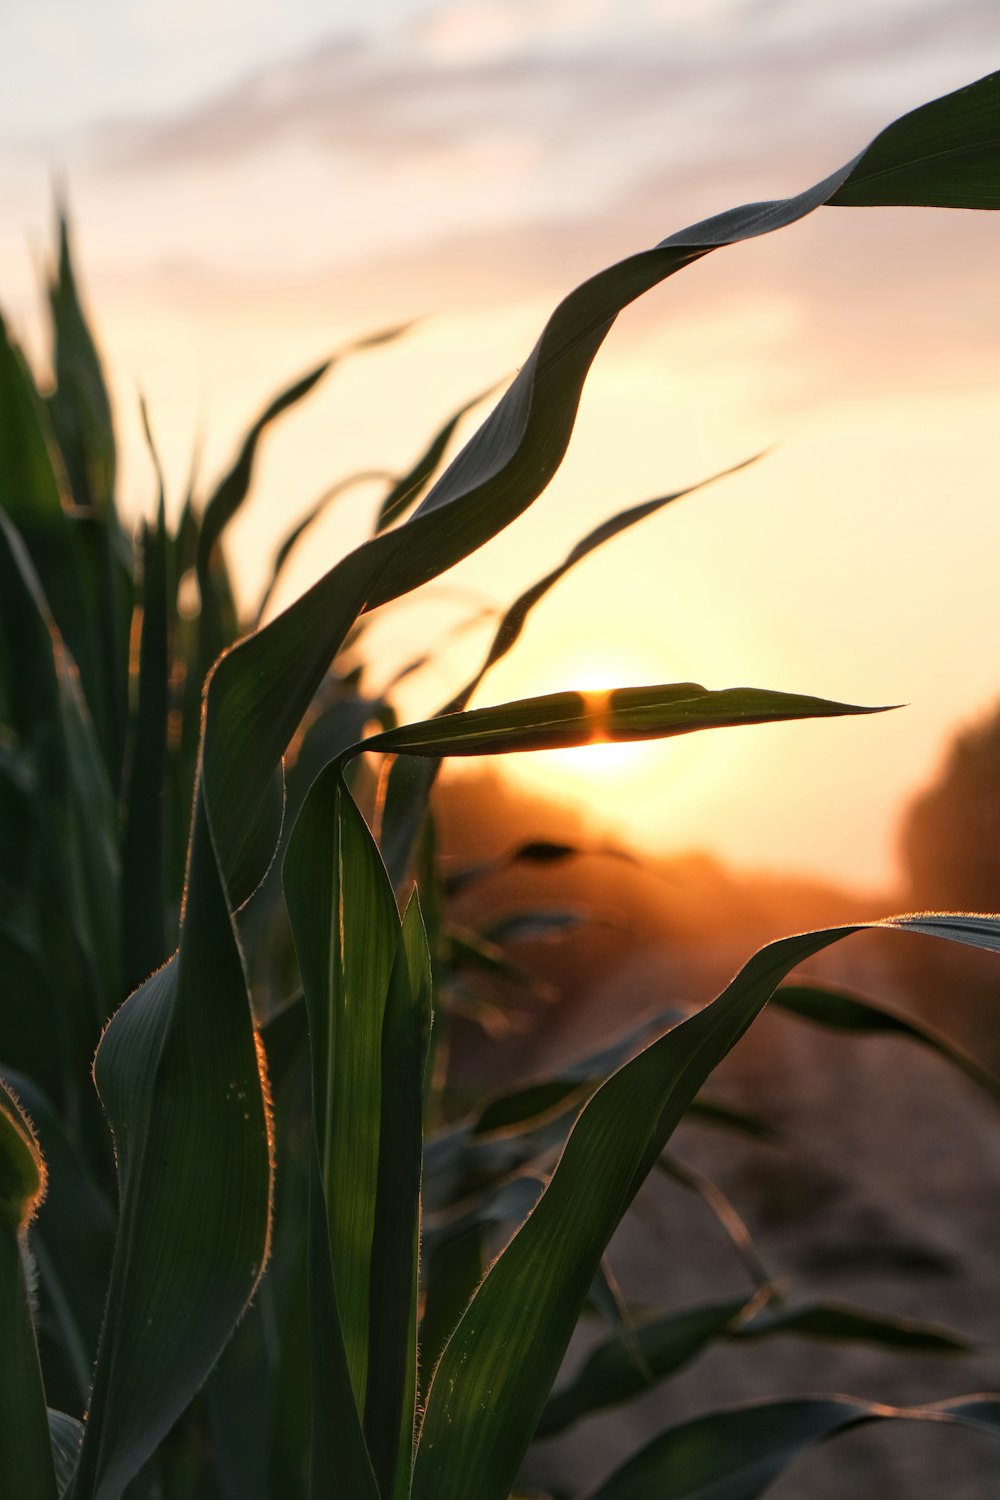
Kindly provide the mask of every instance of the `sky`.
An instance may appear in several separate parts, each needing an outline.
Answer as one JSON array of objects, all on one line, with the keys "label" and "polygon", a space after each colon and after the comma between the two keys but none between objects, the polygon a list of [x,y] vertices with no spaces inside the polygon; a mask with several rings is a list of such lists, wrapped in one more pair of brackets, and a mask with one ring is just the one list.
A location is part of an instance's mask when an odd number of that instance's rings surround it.
[{"label": "sky", "polygon": [[[799,190],[845,162],[894,116],[997,65],[1000,19],[993,0],[700,0],[501,0],[346,4],[122,0],[7,0],[0,13],[0,55],[12,60],[0,98],[0,304],[40,368],[47,358],[38,287],[50,249],[54,182],[69,196],[78,262],[119,408],[125,507],[138,517],[154,494],[136,417],[139,392],[146,396],[175,504],[197,445],[206,480],[224,466],[243,427],[281,384],[351,337],[413,317],[420,321],[392,346],[349,359],[267,442],[253,499],[231,534],[232,554],[247,607],[262,589],[276,541],[330,481],[361,468],[403,468],[453,407],[513,373],[557,300],[588,274],[718,209]],[[498,607],[554,564],[602,517],[763,452],[756,464],[681,501],[587,560],[537,611],[515,653],[485,683],[478,701],[620,682],[699,680],[714,688],[748,684],[906,708],[873,718],[724,732],[673,745],[517,758],[511,773],[587,805],[595,824],[664,851],[705,846],[741,866],[791,870],[873,887],[894,879],[902,809],[936,772],[951,734],[996,699],[1000,294],[995,273],[1000,216],[936,211],[823,209],[795,228],[710,256],[627,310],[596,361],[565,467],[533,510],[422,600],[389,612],[373,629],[372,687],[432,645],[436,661],[399,690],[407,715],[431,713],[475,666],[489,626],[444,635],[484,601]],[[363,536],[377,493],[363,487],[329,514],[296,555],[284,602]]]}]

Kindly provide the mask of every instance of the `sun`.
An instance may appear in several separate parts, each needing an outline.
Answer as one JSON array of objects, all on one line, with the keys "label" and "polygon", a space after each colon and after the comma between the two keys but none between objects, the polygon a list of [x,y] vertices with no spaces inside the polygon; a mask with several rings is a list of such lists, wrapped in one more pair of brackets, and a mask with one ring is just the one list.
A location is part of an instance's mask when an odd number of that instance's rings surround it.
[{"label": "sun", "polygon": [[[574,806],[598,832],[656,851],[669,846],[678,823],[688,824],[694,807],[708,795],[727,755],[717,735],[691,735],[668,740],[620,743],[598,740],[578,748],[515,754],[503,758],[503,773],[545,796]],[[504,681],[499,670],[491,684],[490,698],[525,697],[567,689],[581,691],[598,707],[612,689],[688,680],[673,652],[621,644],[588,649],[582,645],[555,644],[527,659],[528,653]]]}]

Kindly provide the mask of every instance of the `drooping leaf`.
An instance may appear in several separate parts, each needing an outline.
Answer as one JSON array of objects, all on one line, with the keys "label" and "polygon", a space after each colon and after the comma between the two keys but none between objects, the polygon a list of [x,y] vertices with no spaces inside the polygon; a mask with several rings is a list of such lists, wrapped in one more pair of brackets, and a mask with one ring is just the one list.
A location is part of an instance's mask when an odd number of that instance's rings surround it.
[{"label": "drooping leaf", "polygon": [[350,342],[286,387],[268,403],[246,433],[231,467],[215,488],[203,510],[198,542],[197,567],[199,579],[207,584],[209,559],[224,530],[243,505],[249,492],[258,446],[268,427],[281,415],[306,397],[329,371],[351,353],[378,346],[399,337],[410,324],[392,327]]},{"label": "drooping leaf", "polygon": [[334,483],[326,488],[305,514],[287,534],[275,553],[270,577],[257,606],[257,622],[260,623],[291,553],[305,534],[326,511],[333,501],[356,485],[374,482],[391,482],[393,476],[386,470],[373,469],[360,471]]},{"label": "drooping leaf", "polygon": [[745,1298],[703,1305],[632,1325],[633,1349],[617,1338],[601,1343],[588,1357],[575,1377],[549,1397],[536,1429],[536,1438],[552,1437],[587,1415],[637,1396],[657,1382],[678,1371],[723,1334],[745,1310]]},{"label": "drooping leaf", "polygon": [[774,997],[774,1005],[796,1016],[827,1028],[854,1035],[896,1035],[908,1038],[930,1049],[951,1063],[996,1100],[1000,1100],[1000,1080],[963,1048],[930,1023],[916,1016],[902,1014],[883,1002],[831,987],[818,985],[787,985],[779,988]]},{"label": "drooping leaf", "polygon": [[603,545],[645,519],[657,513],[669,504],[697,492],[720,479],[740,471],[755,460],[749,460],[699,483],[646,501],[613,515],[591,531],[574,546],[562,563],[545,575],[519,596],[504,614],[480,668],[442,712],[451,713],[463,710],[491,668],[512,649],[522,632],[530,612],[573,567]]},{"label": "drooping leaf", "polygon": [[[619,1069],[592,1097],[578,1118],[550,1182],[534,1210],[486,1276],[445,1349],[428,1394],[415,1467],[413,1497],[422,1500],[475,1485],[476,1500],[506,1500],[532,1431],[538,1422],[599,1260],[615,1228],[699,1087],[753,1021],[779,983],[796,964],[860,928],[858,924],[786,938],[765,947],[751,959],[717,1000],[680,1024]],[[962,915],[898,917],[867,925],[883,930],[930,932],[1000,952],[1000,920]]]},{"label": "drooping leaf", "polygon": [[428,446],[408,472],[396,481],[380,506],[374,532],[379,533],[398,520],[420,497],[439,465],[458,425],[463,418],[497,389],[495,384],[458,408],[435,434]]},{"label": "drooping leaf", "polygon": [[703,1500],[756,1500],[798,1456],[816,1444],[869,1420],[916,1420],[964,1425],[1000,1437],[1000,1397],[976,1396],[924,1407],[895,1408],[844,1397],[780,1401],[763,1401],[710,1414],[662,1433],[599,1486],[588,1492],[588,1500]]},{"label": "drooping leaf", "polygon": [[975,1340],[954,1329],[908,1317],[886,1315],[867,1309],[829,1300],[793,1305],[766,1305],[754,1316],[731,1330],[728,1336],[738,1341],[759,1339],[780,1335],[796,1335],[830,1342],[855,1342],[912,1354],[956,1355],[976,1352],[981,1347]]},{"label": "drooping leaf", "polygon": [[[671,1154],[663,1153],[658,1160],[657,1166],[664,1174],[696,1194],[714,1215],[721,1226],[757,1291],[772,1288],[774,1279],[763,1263],[749,1230],[733,1204],[715,1182],[705,1174]],[[692,1109],[697,1100],[692,1102]]]}]

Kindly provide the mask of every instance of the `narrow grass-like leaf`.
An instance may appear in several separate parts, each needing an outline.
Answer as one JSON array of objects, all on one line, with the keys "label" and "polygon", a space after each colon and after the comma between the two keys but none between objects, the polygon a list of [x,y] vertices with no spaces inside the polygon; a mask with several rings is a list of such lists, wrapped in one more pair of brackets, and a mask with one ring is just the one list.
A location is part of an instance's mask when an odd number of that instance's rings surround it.
[{"label": "narrow grass-like leaf", "polygon": [[340,1492],[354,1500],[384,1500],[375,1479],[365,1442],[348,1364],[331,1257],[332,1226],[329,1222],[314,1139],[310,1149],[311,1164],[308,1236],[312,1425],[309,1461],[309,1500],[328,1500]]},{"label": "narrow grass-like leaf", "polygon": [[604,1247],[699,1087],[757,1016],[780,981],[798,963],[865,925],[884,930],[929,931],[1000,952],[1000,920],[963,915],[902,917],[803,934],[770,944],[754,955],[717,1000],[667,1033],[618,1070],[593,1096],[577,1120],[548,1187],[532,1213],[485,1278],[444,1351],[428,1395],[415,1466],[413,1500],[423,1500],[452,1491],[482,1500],[506,1500],[526,1447],[525,1435],[537,1425]]},{"label": "narrow grass-like leaf", "polygon": [[264,614],[291,553],[305,534],[326,511],[333,501],[356,485],[374,482],[391,482],[393,477],[388,470],[371,469],[357,472],[338,481],[326,488],[298,523],[288,532],[275,553],[270,577],[257,606],[257,617],[258,625]]},{"label": "narrow grass-like leaf", "polygon": [[756,1500],[797,1457],[816,1444],[863,1423],[878,1420],[915,1420],[964,1425],[1000,1438],[1000,1397],[983,1395],[923,1407],[895,1408],[845,1397],[761,1402],[713,1413],[662,1433],[604,1482],[588,1493],[587,1500],[714,1500]]},{"label": "narrow grass-like leaf", "polygon": [[56,1484],[44,1392],[32,1320],[26,1261],[26,1229],[45,1190],[45,1166],[30,1124],[9,1090],[0,1082],[0,1351],[0,1494],[39,1500],[55,1500]]},{"label": "narrow grass-like leaf", "polygon": [[41,401],[21,352],[11,340],[0,316],[0,472],[4,477],[2,506],[22,537],[47,594],[57,623],[80,670],[84,692],[96,715],[104,702],[94,624],[85,586],[83,564],[76,531],[68,517],[55,464],[52,440]]},{"label": "narrow grass-like leaf", "polygon": [[331,1261],[347,1359],[359,1412],[363,1410],[367,1377],[372,1238],[379,1170],[382,1032],[387,991],[401,931],[394,898],[373,838],[334,764],[319,777],[306,798],[291,837],[284,864],[285,894],[306,998],[312,1066],[314,1123],[331,1238]]},{"label": "narrow grass-like leaf", "polygon": [[59,253],[55,273],[50,284],[50,300],[55,338],[54,365],[56,384],[48,402],[75,503],[117,527],[114,505],[116,457],[111,404],[98,354],[78,294],[70,250],[69,228],[66,213],[60,210],[58,222]]},{"label": "narrow grass-like leaf", "polygon": [[199,581],[207,585],[209,559],[224,530],[243,505],[249,492],[257,449],[266,429],[281,415],[306,397],[332,368],[350,354],[386,343],[400,336],[411,324],[404,324],[387,329],[351,342],[286,387],[270,401],[251,426],[244,437],[235,460],[206,503],[202,516],[198,543],[197,566]]},{"label": "narrow grass-like leaf", "polygon": [[159,493],[155,525],[142,528],[141,625],[137,698],[128,771],[124,836],[122,843],[122,923],[124,982],[129,992],[165,960],[168,950],[165,923],[164,787],[167,761],[167,736],[169,701],[168,549],[163,482],[143,406],[147,438],[158,471]]},{"label": "narrow grass-like leaf", "polygon": [[657,1166],[661,1172],[696,1194],[713,1214],[724,1231],[757,1291],[772,1287],[773,1279],[763,1262],[747,1226],[730,1200],[712,1179],[695,1168],[664,1152],[658,1160]]},{"label": "narrow grass-like leaf", "polygon": [[826,1341],[861,1343],[909,1354],[931,1354],[938,1355],[975,1353],[981,1346],[974,1340],[956,1330],[912,1318],[886,1315],[863,1308],[830,1301],[819,1301],[796,1305],[767,1305],[752,1318],[730,1330],[728,1336],[738,1341],[761,1339],[779,1335],[794,1335]]},{"label": "narrow grass-like leaf", "polygon": [[701,730],[799,719],[875,713],[887,710],[844,704],[813,697],[749,688],[710,691],[697,684],[684,683],[593,692],[567,691],[454,714],[403,726],[371,737],[355,748],[390,753],[438,757],[509,753],[669,737]]},{"label": "narrow grass-like leaf", "polygon": [[439,465],[461,419],[493,393],[498,387],[494,384],[458,408],[435,434],[428,446],[409,471],[395,482],[379,508],[374,531],[379,533],[398,520],[420,497]]},{"label": "narrow grass-like leaf", "polygon": [[[75,1028],[91,1051],[95,1028],[112,1007],[120,994],[119,965],[118,859],[115,845],[116,823],[113,799],[73,663],[60,636],[28,553],[15,529],[0,510],[0,626],[18,645],[20,668],[11,681],[11,727],[32,759],[38,776],[35,826],[41,846],[35,860],[40,879],[49,882],[53,900],[35,903],[41,919],[58,927],[68,917],[85,959],[82,973],[69,975],[65,999],[77,993]],[[55,983],[61,952],[49,930],[37,933],[39,956]],[[89,1009],[90,1029],[83,1017]]]},{"label": "narrow grass-like leaf", "polygon": [[746,1299],[731,1300],[707,1304],[632,1325],[633,1350],[619,1338],[605,1341],[590,1354],[575,1377],[551,1396],[540,1418],[535,1436],[539,1438],[554,1436],[587,1415],[628,1400],[681,1369],[717,1339],[746,1311]]},{"label": "narrow grass-like leaf", "polygon": [[916,1016],[905,1015],[883,1002],[835,988],[817,985],[789,985],[778,988],[773,1002],[776,1006],[796,1016],[827,1028],[853,1035],[896,1035],[908,1038],[930,1049],[951,1063],[996,1100],[1000,1101],[1000,1080],[974,1057],[930,1023]]},{"label": "narrow grass-like leaf", "polygon": [[741,470],[755,460],[751,459],[696,484],[646,501],[622,511],[601,523],[575,545],[562,563],[545,575],[521,594],[507,610],[499,624],[481,667],[441,713],[451,713],[463,710],[487,674],[515,645],[523,630],[530,612],[573,567],[603,545],[638,523],[662,510],[666,505],[692,494],[717,481]]},{"label": "narrow grass-like leaf", "polygon": [[120,523],[115,505],[116,445],[111,404],[99,356],[79,297],[72,263],[67,217],[59,212],[59,251],[56,272],[49,286],[54,342],[52,361],[56,383],[46,402],[76,509],[71,517],[83,561],[82,576],[99,656],[95,685],[99,697],[89,700],[112,785],[118,789],[124,751],[128,706],[129,633],[132,608],[130,541]]},{"label": "narrow grass-like leaf", "polygon": [[390,977],[384,1014],[381,1055],[381,1115],[377,1191],[371,1246],[371,1288],[369,1303],[369,1351],[364,1423],[366,1440],[381,1493],[390,1498],[399,1486],[407,1493],[414,1440],[417,1356],[416,1340],[424,1079],[431,1018],[430,959],[419,904],[414,894],[403,919],[398,950]]}]

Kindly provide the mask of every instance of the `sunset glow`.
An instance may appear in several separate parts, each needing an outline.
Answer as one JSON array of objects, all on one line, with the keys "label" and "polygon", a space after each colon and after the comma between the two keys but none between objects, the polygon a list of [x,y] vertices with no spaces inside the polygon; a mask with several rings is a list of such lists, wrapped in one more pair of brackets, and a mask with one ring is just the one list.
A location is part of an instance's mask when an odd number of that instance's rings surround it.
[{"label": "sunset glow", "polygon": [[[36,265],[47,237],[52,169],[66,173],[81,267],[119,406],[126,508],[148,515],[154,486],[137,416],[137,391],[147,398],[175,515],[196,446],[208,478],[228,464],[236,437],[280,384],[353,336],[416,315],[422,320],[399,343],[345,363],[262,447],[253,500],[229,534],[245,606],[260,596],[276,543],[334,478],[361,468],[404,469],[448,411],[521,365],[554,303],[589,272],[725,206],[800,189],[854,154],[891,115],[977,75],[991,28],[975,0],[818,7],[809,13],[721,0],[702,6],[394,3],[366,30],[353,14],[304,5],[280,35],[262,5],[226,54],[227,6],[211,19],[174,11],[119,27],[106,3],[87,22],[109,38],[101,76],[80,76],[69,67],[80,18],[56,0],[0,22],[0,35],[23,56],[14,93],[0,104],[0,275],[6,312],[40,361]],[[934,773],[952,731],[995,697],[996,414],[1000,334],[994,215],[824,210],[787,232],[707,258],[626,311],[596,361],[565,466],[535,508],[449,579],[502,607],[605,516],[769,450],[754,467],[672,507],[598,553],[554,590],[479,702],[569,687],[677,680],[810,691],[852,702],[907,702],[907,710],[879,720],[697,736],[689,743],[521,757],[509,767],[659,849],[700,841],[728,859],[885,883],[896,871],[896,827],[905,803]],[[473,669],[488,628],[436,651],[450,615],[419,610],[371,637],[387,644],[377,681],[432,647],[437,657],[398,692],[405,713],[432,713]],[[377,496],[372,486],[340,500],[297,550],[276,601],[284,604],[364,536]],[[129,57],[147,60],[149,96],[136,96]]]}]

